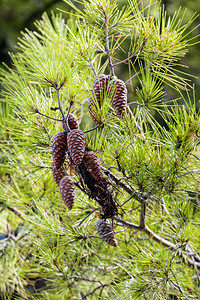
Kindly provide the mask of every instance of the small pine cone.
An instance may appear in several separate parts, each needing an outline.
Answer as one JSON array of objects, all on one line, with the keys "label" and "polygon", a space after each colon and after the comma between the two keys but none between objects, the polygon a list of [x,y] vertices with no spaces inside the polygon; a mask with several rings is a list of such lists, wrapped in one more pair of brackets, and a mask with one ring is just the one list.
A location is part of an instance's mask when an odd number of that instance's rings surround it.
[{"label": "small pine cone", "polygon": [[75,184],[73,180],[70,176],[64,176],[61,180],[59,186],[62,198],[64,202],[70,211],[72,209],[74,204],[75,198]]},{"label": "small pine cone", "polygon": [[118,79],[114,79],[110,82],[109,87],[109,95],[112,101],[112,105],[114,109],[117,116],[120,117],[122,116],[123,117],[127,107],[127,89],[125,84],[122,80]]},{"label": "small pine cone", "polygon": [[111,222],[108,220],[105,221],[101,219],[99,219],[96,224],[96,228],[99,235],[105,242],[112,246],[116,247],[117,245],[117,241],[115,237],[114,232],[111,225]]},{"label": "small pine cone", "polygon": [[92,119],[96,125],[100,125],[100,122],[98,120],[98,111],[97,111],[98,109],[95,103],[94,102],[92,97],[91,96],[88,100],[87,107],[88,105],[88,110]]},{"label": "small pine cone", "polygon": [[96,153],[92,151],[88,151],[90,152],[86,152],[84,157],[83,162],[87,170],[93,177],[97,181],[102,179],[103,178],[103,174],[101,168],[100,162],[98,157]]},{"label": "small pine cone", "polygon": [[54,162],[50,164],[52,165],[51,166],[54,180],[59,187],[59,184],[61,180],[65,175],[65,173],[63,168],[61,165],[61,168],[57,169],[55,166]]},{"label": "small pine cone", "polygon": [[108,81],[109,81],[109,77],[104,74],[99,74],[95,79],[93,83],[93,99],[97,98],[96,99],[99,103],[101,105],[105,95],[106,95],[107,91]]},{"label": "small pine cone", "polygon": [[85,151],[85,136],[83,132],[81,130],[77,129],[72,129],[74,130],[70,131],[67,137],[67,140],[69,152],[72,159],[75,165],[80,165],[83,159]]},{"label": "small pine cone", "polygon": [[[76,129],[78,129],[78,124],[79,126],[77,118],[74,114],[70,113],[69,114],[68,119],[68,123],[71,130]],[[63,129],[65,129],[64,122],[62,122]],[[67,116],[66,114],[65,118],[65,120]]]},{"label": "small pine cone", "polygon": [[58,132],[55,136],[52,145],[52,155],[54,164],[57,169],[59,169],[62,165],[64,162],[66,154],[67,142],[66,136],[64,132]]}]

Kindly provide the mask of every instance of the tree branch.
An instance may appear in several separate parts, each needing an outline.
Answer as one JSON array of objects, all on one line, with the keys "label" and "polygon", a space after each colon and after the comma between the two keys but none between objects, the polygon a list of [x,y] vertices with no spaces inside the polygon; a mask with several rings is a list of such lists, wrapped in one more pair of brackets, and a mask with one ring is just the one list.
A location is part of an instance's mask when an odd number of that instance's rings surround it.
[{"label": "tree branch", "polygon": [[143,200],[140,205],[140,226],[141,228],[145,228],[145,222],[146,208],[146,201]]},{"label": "tree branch", "polygon": [[47,118],[57,121],[63,121],[60,119],[54,118],[42,113],[37,109],[33,108],[35,112],[36,113],[37,113]]},{"label": "tree branch", "polygon": [[102,5],[99,7],[102,9],[105,19],[105,37],[106,47],[106,51],[108,58],[110,70],[111,76],[111,78],[115,76],[114,71],[114,69],[110,53],[109,40],[109,30],[107,16],[104,9]]},{"label": "tree branch", "polygon": [[97,287],[91,292],[82,297],[82,300],[87,299],[88,296],[93,295],[95,291],[101,288],[103,288],[109,285],[105,284],[103,285],[101,285]]},{"label": "tree branch", "polygon": [[[145,224],[144,228],[139,225],[126,221],[116,216],[115,215],[114,219],[119,222],[125,225],[130,228],[142,231],[144,232],[155,241],[170,249],[170,250],[177,251],[177,255],[183,259],[184,261],[186,260],[189,266],[195,267],[195,271],[198,267],[200,270],[200,262],[197,262],[195,259],[194,261],[194,257],[191,259],[187,257],[185,257],[186,253],[180,250],[178,251],[178,246],[165,239],[161,237],[153,231]],[[191,254],[188,251],[187,255]]]}]

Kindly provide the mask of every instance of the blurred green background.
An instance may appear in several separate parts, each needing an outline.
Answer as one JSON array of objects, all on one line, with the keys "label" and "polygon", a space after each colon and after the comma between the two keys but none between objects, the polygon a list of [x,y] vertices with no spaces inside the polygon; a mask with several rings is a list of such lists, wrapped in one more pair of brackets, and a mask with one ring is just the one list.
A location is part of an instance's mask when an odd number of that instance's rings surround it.
[{"label": "blurred green background", "polygon": [[[59,12],[59,9],[66,11],[71,10],[65,2],[56,0],[0,0],[0,7],[0,61],[10,65],[10,59],[8,53],[9,51],[13,52],[17,51],[16,47],[17,39],[20,35],[20,31],[24,31],[26,27],[31,30],[36,30],[33,24],[36,19],[40,19],[43,12],[45,11],[51,16],[51,10]],[[197,78],[192,78],[192,82],[195,82],[197,99],[199,101],[200,89],[200,44],[197,44],[191,47],[185,58],[182,60],[182,64],[189,66],[189,69],[184,70],[190,74],[192,74]],[[200,13],[200,1],[192,0],[189,1],[185,0],[178,0],[174,1],[170,0],[165,0],[160,3],[164,4],[169,16],[171,15],[182,6],[182,13],[187,7],[187,12],[184,17],[184,23],[187,23],[187,21],[195,12]],[[197,28],[189,34],[189,39],[200,34],[200,29],[197,24],[200,24],[200,17],[198,16],[191,28]],[[168,97],[176,98],[176,94],[167,87]],[[118,0],[119,6],[122,6],[128,2],[127,0]],[[151,0],[144,0],[145,5],[149,4]],[[67,18],[67,13],[62,15]],[[199,41],[199,36],[198,38],[194,41]],[[122,69],[119,73],[123,73]]]}]

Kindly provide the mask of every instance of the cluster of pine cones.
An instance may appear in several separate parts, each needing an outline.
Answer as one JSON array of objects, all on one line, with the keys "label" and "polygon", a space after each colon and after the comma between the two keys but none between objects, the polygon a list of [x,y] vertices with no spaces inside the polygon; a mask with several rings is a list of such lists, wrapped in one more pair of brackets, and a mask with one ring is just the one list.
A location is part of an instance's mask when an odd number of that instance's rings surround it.
[{"label": "cluster of pine cones", "polygon": [[[115,237],[111,222],[107,219],[117,214],[117,208],[111,193],[108,188],[109,183],[103,176],[100,162],[97,154],[85,145],[85,137],[84,132],[78,129],[78,121],[75,115],[69,113],[63,121],[63,127],[64,131],[57,133],[54,138],[52,146],[52,158],[53,156],[52,170],[53,176],[56,183],[59,187],[62,198],[67,207],[71,210],[73,207],[75,199],[75,182],[67,173],[64,164],[67,153],[71,161],[75,166],[76,170],[89,190],[90,197],[96,200],[100,205],[102,209],[102,219],[99,219],[96,225],[97,232],[104,241],[113,246],[117,246],[117,241]],[[99,125],[98,108],[97,106],[101,107],[105,98],[106,97],[110,98],[114,111],[118,117],[123,117],[127,107],[127,92],[126,87],[123,81],[115,78],[109,81],[109,76],[102,74],[94,79],[92,95],[88,101],[88,110],[94,122]],[[68,122],[68,126],[64,125]]]},{"label": "cluster of pine cones", "polygon": [[125,113],[127,108],[127,91],[125,83],[120,79],[114,78],[110,79],[110,76],[107,76],[103,74],[100,74],[100,75],[96,77],[93,83],[93,87],[92,94],[88,101],[88,110],[92,118],[96,125],[100,125],[100,119],[99,112],[102,106],[105,99],[110,99],[113,108],[116,114],[119,118],[124,116]]}]

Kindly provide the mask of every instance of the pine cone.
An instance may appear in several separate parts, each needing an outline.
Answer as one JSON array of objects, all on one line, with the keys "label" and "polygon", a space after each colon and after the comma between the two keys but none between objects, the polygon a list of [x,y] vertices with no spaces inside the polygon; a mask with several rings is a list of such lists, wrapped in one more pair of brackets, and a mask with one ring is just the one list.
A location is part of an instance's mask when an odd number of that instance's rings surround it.
[{"label": "pine cone", "polygon": [[118,79],[114,79],[110,82],[109,87],[109,97],[110,97],[112,101],[112,105],[114,109],[117,116],[119,117],[123,117],[127,107],[127,91],[125,83],[122,80]]},{"label": "pine cone", "polygon": [[85,136],[83,132],[81,130],[77,129],[72,129],[74,130],[70,131],[67,137],[67,140],[69,152],[72,159],[75,165],[80,165],[83,159],[85,151]]},{"label": "pine cone", "polygon": [[107,88],[109,79],[109,77],[104,74],[99,74],[95,79],[93,83],[93,99],[95,99],[96,98],[100,105],[101,105],[105,96],[107,92]]},{"label": "pine cone", "polygon": [[[70,113],[69,114],[68,119],[68,123],[71,130],[76,129],[78,129],[78,124],[79,126],[77,118],[74,114]],[[63,129],[65,129],[64,122],[62,122]],[[67,116],[66,114],[65,118],[65,120]]]},{"label": "pine cone", "polygon": [[111,222],[108,220],[105,221],[101,219],[99,219],[96,224],[96,228],[99,235],[105,242],[112,246],[116,247],[117,245],[117,241],[115,237],[114,232],[111,225]]},{"label": "pine cone", "polygon": [[94,102],[92,97],[91,96],[88,100],[87,107],[88,105],[88,110],[93,120],[96,125],[100,125],[100,122],[98,120],[98,111],[97,111],[98,109],[95,103]]},{"label": "pine cone", "polygon": [[59,186],[62,198],[64,202],[70,211],[72,209],[74,204],[75,198],[75,184],[73,180],[70,176],[64,176],[61,180]]},{"label": "pine cone", "polygon": [[62,168],[57,169],[55,166],[54,162],[52,162],[51,165],[53,176],[54,180],[59,187],[60,180],[65,176],[65,173],[62,166],[60,167]]},{"label": "pine cone", "polygon": [[52,155],[54,164],[57,169],[59,169],[62,165],[64,162],[66,154],[67,142],[66,136],[64,132],[58,132],[55,136],[52,145]]},{"label": "pine cone", "polygon": [[92,151],[88,151],[90,152],[86,152],[84,157],[83,162],[87,170],[93,177],[97,181],[102,179],[103,178],[103,174],[101,168],[100,162],[98,157],[96,153]]}]

